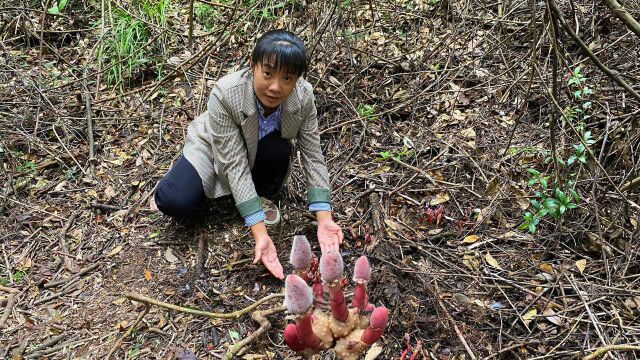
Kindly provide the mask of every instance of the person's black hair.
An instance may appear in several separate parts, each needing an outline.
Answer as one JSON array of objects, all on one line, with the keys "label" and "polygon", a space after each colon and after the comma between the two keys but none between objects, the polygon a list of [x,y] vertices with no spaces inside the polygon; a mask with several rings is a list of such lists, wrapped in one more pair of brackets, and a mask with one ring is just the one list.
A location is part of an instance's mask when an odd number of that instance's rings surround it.
[{"label": "person's black hair", "polygon": [[301,76],[307,72],[307,64],[306,51],[303,42],[294,34],[285,30],[271,30],[262,35],[257,41],[252,53],[251,59],[253,66],[273,61],[273,65],[277,71],[283,70]]}]

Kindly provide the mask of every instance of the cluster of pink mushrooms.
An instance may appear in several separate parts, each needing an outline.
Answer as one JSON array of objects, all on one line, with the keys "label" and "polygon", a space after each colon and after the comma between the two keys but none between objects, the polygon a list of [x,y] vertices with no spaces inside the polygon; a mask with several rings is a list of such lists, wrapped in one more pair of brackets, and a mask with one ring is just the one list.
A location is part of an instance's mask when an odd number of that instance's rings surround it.
[{"label": "cluster of pink mushrooms", "polygon": [[[337,250],[327,252],[321,256],[319,264],[320,277],[317,273],[318,263],[305,236],[294,236],[290,260],[295,270],[295,274],[288,275],[285,282],[285,305],[289,313],[294,316],[295,323],[288,324],[284,330],[284,340],[288,347],[304,356],[309,357],[324,350],[333,348],[338,359],[355,360],[380,338],[388,321],[388,311],[384,306],[376,307],[367,301],[366,285],[372,272],[367,257],[362,256],[356,261],[353,279],[355,283],[354,295],[350,307],[347,306],[343,288],[346,283],[343,274],[344,268],[342,256]],[[330,314],[321,309],[324,298],[325,288],[330,293]],[[307,282],[312,282],[311,288]]]}]

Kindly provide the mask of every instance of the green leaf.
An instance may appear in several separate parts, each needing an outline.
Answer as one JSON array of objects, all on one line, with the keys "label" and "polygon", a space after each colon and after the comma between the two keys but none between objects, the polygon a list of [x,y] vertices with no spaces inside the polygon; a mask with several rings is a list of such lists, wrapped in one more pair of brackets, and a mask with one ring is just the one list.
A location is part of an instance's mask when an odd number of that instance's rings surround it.
[{"label": "green leaf", "polygon": [[68,0],[61,0],[58,5],[60,11],[64,10],[64,9],[66,6],[68,2]]},{"label": "green leaf", "polygon": [[528,228],[530,233],[533,234],[535,233],[536,227],[534,224],[529,224]]},{"label": "green leaf", "polygon": [[572,165],[574,163],[577,158],[576,156],[571,156],[567,161],[568,165]]},{"label": "green leaf", "polygon": [[57,5],[54,6],[47,10],[50,14],[59,15],[60,13],[60,11]]},{"label": "green leaf", "polygon": [[569,191],[575,201],[578,202],[580,201],[580,197],[577,192],[573,189],[570,189]]},{"label": "green leaf", "polygon": [[540,174],[540,172],[532,168],[528,168],[530,169],[527,169],[527,172],[532,175],[535,176],[539,176]]},{"label": "green leaf", "polygon": [[578,90],[574,91],[574,97],[579,98],[581,98],[582,94],[582,91],[581,90]]},{"label": "green leaf", "polygon": [[536,209],[540,209],[542,206],[537,200],[533,199],[531,200],[530,201],[531,205]]},{"label": "green leaf", "polygon": [[586,164],[587,162],[586,156],[584,155],[580,155],[582,156],[578,157],[578,159],[581,163]]},{"label": "green leaf", "polygon": [[528,228],[530,224],[527,222],[525,222],[518,226],[519,231],[520,230],[524,230]]},{"label": "green leaf", "polygon": [[539,179],[540,183],[545,190],[549,187],[548,186],[547,178],[543,177]]},{"label": "green leaf", "polygon": [[578,205],[574,203],[568,203],[567,206],[568,209],[574,209],[578,207]]},{"label": "green leaf", "polygon": [[229,330],[229,333],[230,337],[236,340],[239,340],[240,338],[239,333],[235,331],[231,330]]},{"label": "green leaf", "polygon": [[565,205],[561,205],[559,209],[560,214],[564,214],[566,210],[567,209]]},{"label": "green leaf", "polygon": [[567,197],[566,195],[561,189],[557,188],[556,187],[555,192],[556,198],[560,200],[561,203],[566,203]]}]

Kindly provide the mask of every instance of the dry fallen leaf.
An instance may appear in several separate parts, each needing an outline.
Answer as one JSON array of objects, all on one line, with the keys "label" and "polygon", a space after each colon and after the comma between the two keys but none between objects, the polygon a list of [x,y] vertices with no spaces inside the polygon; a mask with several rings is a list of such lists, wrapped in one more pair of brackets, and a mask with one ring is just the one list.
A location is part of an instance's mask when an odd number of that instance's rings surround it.
[{"label": "dry fallen leaf", "polygon": [[499,264],[492,256],[488,251],[485,256],[485,260],[486,260],[488,264],[495,268],[502,270],[504,269],[499,265]]},{"label": "dry fallen leaf", "polygon": [[576,266],[582,275],[583,271],[584,272],[586,265],[586,259],[583,259],[576,261],[575,266],[576,264]]},{"label": "dry fallen leaf", "polygon": [[114,256],[119,253],[122,249],[122,245],[118,245],[109,252],[108,256],[110,257]]},{"label": "dry fallen leaf", "polygon": [[479,236],[477,235],[468,235],[463,239],[463,243],[472,243],[476,242],[479,238]]},{"label": "dry fallen leaf", "polygon": [[552,264],[546,263],[541,263],[539,266],[539,268],[540,270],[545,272],[549,274],[553,274],[554,273]]},{"label": "dry fallen leaf", "polygon": [[375,343],[367,352],[365,356],[365,360],[373,360],[377,358],[382,352],[383,348],[377,343]]},{"label": "dry fallen leaf", "polygon": [[527,313],[522,316],[522,318],[526,326],[528,327],[529,324],[532,320],[537,314],[537,310],[534,308],[532,309],[530,309]]},{"label": "dry fallen leaf", "polygon": [[169,247],[168,247],[165,252],[165,259],[169,262],[173,264],[178,263],[179,261],[179,260],[173,253],[171,248]]},{"label": "dry fallen leaf", "polygon": [[558,317],[554,311],[553,309],[547,307],[543,312],[543,313],[548,321],[556,325],[561,326],[562,324],[562,318]]},{"label": "dry fallen leaf", "polygon": [[105,200],[109,200],[116,196],[116,192],[112,186],[110,185],[106,187],[104,192],[105,194]]},{"label": "dry fallen leaf", "polygon": [[447,202],[450,198],[448,194],[446,193],[439,193],[432,199],[431,200],[429,204],[432,206],[438,205],[442,203]]},{"label": "dry fallen leaf", "polygon": [[148,281],[150,281],[152,279],[152,275],[150,270],[146,269],[145,268],[144,274],[144,278]]},{"label": "dry fallen leaf", "polygon": [[470,270],[474,271],[478,270],[480,263],[478,259],[474,256],[469,254],[463,256],[463,264],[469,268]]}]

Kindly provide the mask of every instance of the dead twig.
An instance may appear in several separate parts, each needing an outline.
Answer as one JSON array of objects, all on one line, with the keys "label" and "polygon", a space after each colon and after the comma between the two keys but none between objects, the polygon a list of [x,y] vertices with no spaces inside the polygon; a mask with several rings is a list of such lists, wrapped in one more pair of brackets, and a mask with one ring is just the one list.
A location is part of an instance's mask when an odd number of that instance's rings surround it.
[{"label": "dead twig", "polygon": [[42,286],[46,289],[52,288],[60,285],[65,284],[77,278],[82,276],[91,271],[92,271],[98,267],[99,266],[98,262],[91,265],[91,266],[83,268],[77,273],[64,279],[63,279],[49,283],[46,283]]},{"label": "dead twig", "polygon": [[583,358],[583,360],[591,360],[596,359],[602,356],[611,351],[640,351],[640,346],[634,345],[625,345],[622,344],[618,345],[610,345],[598,348],[591,354]]},{"label": "dead twig", "polygon": [[66,234],[81,211],[79,210],[73,213],[68,219],[60,234],[60,246],[63,253],[64,259],[64,265],[67,270],[72,271],[73,267],[71,259],[67,255],[69,252],[67,247],[65,237],[66,239]]},{"label": "dead twig", "polygon": [[107,360],[111,359],[113,354],[122,344],[124,340],[132,334],[134,330],[148,312],[149,312],[150,308],[149,304],[147,304],[144,309],[140,314],[137,319],[129,328],[116,342],[112,347],[108,354],[106,358]]},{"label": "dead twig", "polygon": [[4,311],[3,315],[0,319],[0,330],[3,328],[11,313],[13,309],[13,307],[15,303],[15,297],[18,292],[18,290],[0,285],[0,291],[3,291],[9,293],[8,297],[7,298],[7,304]]},{"label": "dead twig", "polygon": [[553,0],[548,0],[549,7],[555,14],[560,24],[571,37],[575,40],[590,59],[594,62],[596,66],[613,80],[625,89],[638,100],[640,100],[640,95],[619,76],[617,72],[615,73],[603,64],[593,53],[589,48],[576,34],[566,21],[562,13],[557,6],[556,2]]},{"label": "dead twig", "polygon": [[173,304],[167,303],[135,293],[128,293],[123,295],[128,299],[144,303],[150,305],[156,305],[164,308],[181,312],[196,316],[202,316],[214,319],[236,319],[250,312],[261,304],[276,298],[284,297],[284,294],[272,294],[265,297],[242,309],[229,313],[215,313],[177,306]]},{"label": "dead twig", "polygon": [[251,316],[254,321],[261,325],[255,332],[254,332],[239,342],[230,347],[226,354],[225,353],[225,358],[229,360],[233,359],[238,353],[252,342],[257,339],[270,329],[272,325],[266,317],[272,315],[286,311],[286,307],[281,306],[277,307],[253,312]]}]

